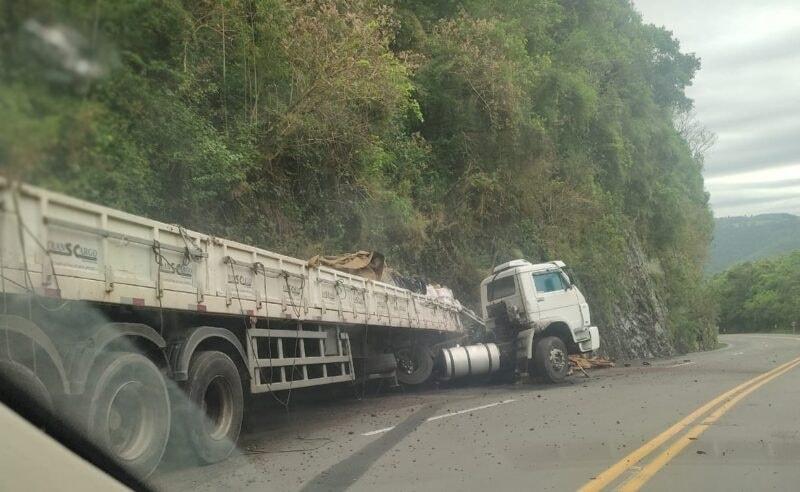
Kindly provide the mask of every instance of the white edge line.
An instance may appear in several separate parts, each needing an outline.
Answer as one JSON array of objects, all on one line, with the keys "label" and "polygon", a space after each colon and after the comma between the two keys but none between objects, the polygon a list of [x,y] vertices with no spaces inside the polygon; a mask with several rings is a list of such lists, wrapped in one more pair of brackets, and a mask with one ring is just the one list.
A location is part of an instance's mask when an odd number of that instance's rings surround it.
[{"label": "white edge line", "polygon": [[470,412],[489,408],[516,401],[513,399],[505,400],[471,408],[448,413],[428,418],[425,422],[429,422],[453,416],[459,415]]},{"label": "white edge line", "polygon": [[[486,409],[516,401],[515,399],[509,399],[480,406],[439,415],[428,418],[425,422],[429,422],[445,418],[480,410]],[[395,428],[397,426],[390,426],[360,434],[363,436],[371,436],[387,432]]]},{"label": "white edge line", "polygon": [[395,426],[390,426],[392,427],[388,427],[371,431],[364,433],[360,434],[363,436],[370,436],[382,433],[387,432],[395,428]]}]

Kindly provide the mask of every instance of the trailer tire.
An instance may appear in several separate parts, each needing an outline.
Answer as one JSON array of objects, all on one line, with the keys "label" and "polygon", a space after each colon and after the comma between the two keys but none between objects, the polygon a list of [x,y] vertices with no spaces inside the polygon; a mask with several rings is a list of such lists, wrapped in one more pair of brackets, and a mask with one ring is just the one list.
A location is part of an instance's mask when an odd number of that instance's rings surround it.
[{"label": "trailer tire", "polygon": [[91,439],[105,450],[128,470],[141,477],[147,477],[156,469],[166,448],[171,425],[171,408],[166,384],[160,369],[149,359],[142,354],[125,352],[110,352],[100,356],[94,369],[95,381],[87,391],[87,432]]},{"label": "trailer tire", "polygon": [[400,383],[407,385],[417,385],[425,383],[430,378],[433,371],[434,363],[433,356],[426,347],[418,345],[413,346],[396,350],[395,354],[397,361],[397,378]]},{"label": "trailer tire", "polygon": [[235,448],[241,428],[244,410],[244,399],[241,379],[236,365],[226,353],[216,351],[202,351],[193,356],[189,366],[187,392],[189,406],[184,430],[196,454],[202,462],[209,464],[221,461],[228,457]]},{"label": "trailer tire", "polygon": [[53,404],[50,392],[46,386],[38,376],[30,369],[26,366],[18,362],[7,359],[0,359],[0,372],[19,389],[24,392],[41,407],[50,412],[53,412]]},{"label": "trailer tire", "polygon": [[533,363],[537,374],[546,380],[551,383],[559,383],[564,381],[568,374],[569,370],[569,364],[566,346],[560,338],[553,336],[543,338],[536,343]]}]

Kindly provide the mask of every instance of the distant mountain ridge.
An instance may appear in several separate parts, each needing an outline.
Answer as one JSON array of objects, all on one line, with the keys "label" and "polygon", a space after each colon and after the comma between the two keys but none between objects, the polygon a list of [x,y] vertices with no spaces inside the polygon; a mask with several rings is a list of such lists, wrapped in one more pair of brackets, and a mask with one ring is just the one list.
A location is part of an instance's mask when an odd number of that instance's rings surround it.
[{"label": "distant mountain ridge", "polygon": [[734,264],[777,255],[800,249],[800,217],[786,213],[716,218],[714,236],[711,247],[710,257],[706,269],[708,273],[717,273],[725,270]]}]

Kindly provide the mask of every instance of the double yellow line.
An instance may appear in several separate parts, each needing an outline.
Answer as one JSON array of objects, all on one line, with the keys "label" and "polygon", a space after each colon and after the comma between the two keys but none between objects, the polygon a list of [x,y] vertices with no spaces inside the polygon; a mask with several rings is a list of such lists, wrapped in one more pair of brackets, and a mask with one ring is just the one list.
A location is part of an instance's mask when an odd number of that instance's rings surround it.
[{"label": "double yellow line", "polygon": [[800,364],[800,356],[739,385],[709,401],[598,475],[578,490],[582,492],[593,492],[601,490],[613,482],[632,467],[651,454],[671,438],[691,425],[698,419],[719,405],[716,409],[701,422],[693,427],[621,485],[620,491],[629,492],[638,490],[654,475],[710,426],[720,418],[738,402],[754,391]]}]

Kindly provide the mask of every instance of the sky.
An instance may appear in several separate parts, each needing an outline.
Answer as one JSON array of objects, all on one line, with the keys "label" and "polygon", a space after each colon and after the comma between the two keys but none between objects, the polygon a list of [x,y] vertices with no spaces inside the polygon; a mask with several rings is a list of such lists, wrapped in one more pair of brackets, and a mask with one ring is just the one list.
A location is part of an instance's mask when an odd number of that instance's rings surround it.
[{"label": "sky", "polygon": [[782,212],[800,214],[800,0],[632,0],[645,22],[665,27],[680,41],[682,51],[695,53],[701,60],[701,68],[687,94],[694,100],[698,121],[717,135],[717,142],[706,155],[704,173],[706,188],[710,193],[712,208],[716,217]]}]

